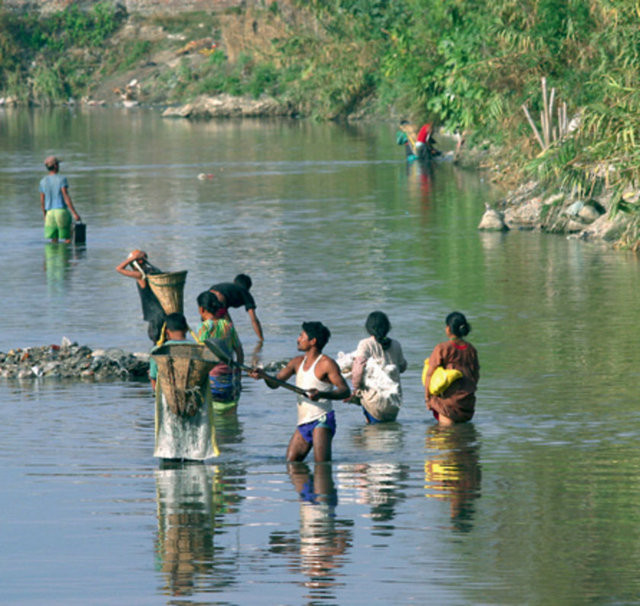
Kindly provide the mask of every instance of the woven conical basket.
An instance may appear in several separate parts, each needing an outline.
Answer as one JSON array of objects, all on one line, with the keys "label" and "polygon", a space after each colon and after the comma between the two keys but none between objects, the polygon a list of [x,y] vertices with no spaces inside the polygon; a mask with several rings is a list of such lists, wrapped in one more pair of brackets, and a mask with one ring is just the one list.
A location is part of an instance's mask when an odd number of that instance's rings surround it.
[{"label": "woven conical basket", "polygon": [[183,313],[183,299],[184,287],[186,280],[187,270],[184,271],[158,274],[146,275],[151,289],[157,298],[166,314],[177,312]]},{"label": "woven conical basket", "polygon": [[165,396],[168,406],[173,413],[180,416],[194,416],[203,403],[202,394],[203,388],[208,388],[207,382],[209,372],[219,360],[204,346],[186,343],[165,345],[157,349],[152,355],[158,366],[158,380],[159,386]]}]

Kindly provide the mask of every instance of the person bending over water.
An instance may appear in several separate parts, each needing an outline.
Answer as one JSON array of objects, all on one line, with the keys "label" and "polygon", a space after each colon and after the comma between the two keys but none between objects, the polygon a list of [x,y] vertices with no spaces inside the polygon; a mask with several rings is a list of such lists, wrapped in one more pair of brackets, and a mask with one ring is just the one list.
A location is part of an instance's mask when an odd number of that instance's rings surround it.
[{"label": "person bending over water", "polygon": [[[199,295],[197,299],[198,309],[202,320],[197,330],[197,339],[201,344],[207,339],[215,339],[231,357],[233,351],[239,364],[244,364],[244,352],[236,330],[216,296],[208,290]],[[228,410],[237,405],[240,391],[240,385],[239,374],[226,364],[221,363],[216,365],[210,372],[210,381],[215,410],[222,411]]]},{"label": "person bending over water", "polygon": [[[349,401],[361,404],[367,423],[394,421],[398,414],[402,401],[402,394],[400,382],[400,374],[406,371],[407,365],[399,342],[386,336],[392,327],[388,318],[382,311],[373,311],[367,318],[365,328],[370,336],[360,341],[353,361],[351,379],[354,393]],[[368,362],[376,366],[376,373],[365,373]]]},{"label": "person bending over water", "polygon": [[[474,414],[477,386],[479,379],[479,368],[478,355],[474,346],[463,339],[471,332],[471,327],[462,313],[458,312],[452,312],[447,316],[445,331],[449,340],[436,345],[429,357],[429,364],[425,379],[425,397],[427,409],[432,411],[435,418],[441,425],[450,425],[454,423],[470,421]],[[445,369],[456,369],[462,373],[462,377],[456,380],[445,390],[439,395],[430,394],[429,387],[432,375],[437,367]]]},{"label": "person bending over water", "polygon": [[[314,448],[314,461],[319,462],[331,460],[331,445],[336,428],[335,415],[331,400],[341,400],[349,397],[350,391],[336,362],[331,358],[321,353],[330,337],[330,332],[321,322],[304,322],[297,343],[298,350],[305,353],[292,359],[275,377],[283,382],[295,374],[297,386],[307,391],[307,396],[298,395],[298,414],[297,427],[289,443],[286,456],[288,462],[304,460],[310,450]],[[270,382],[261,369],[255,369],[249,374],[255,379],[263,378],[270,388],[275,389],[278,385]]]},{"label": "person bending over water", "polygon": [[256,313],[256,304],[254,299],[250,292],[252,281],[248,275],[244,274],[238,274],[234,279],[234,283],[220,283],[212,285],[209,290],[214,293],[225,309],[230,308],[238,308],[244,306],[249,316],[253,328],[260,342],[264,340],[262,328]]}]

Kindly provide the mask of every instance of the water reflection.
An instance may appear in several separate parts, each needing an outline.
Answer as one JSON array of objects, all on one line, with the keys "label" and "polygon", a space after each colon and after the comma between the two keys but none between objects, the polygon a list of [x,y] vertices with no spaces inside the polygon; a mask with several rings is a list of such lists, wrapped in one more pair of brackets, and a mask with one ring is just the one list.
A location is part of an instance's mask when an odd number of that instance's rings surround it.
[{"label": "water reflection", "polygon": [[213,488],[210,468],[200,463],[173,465],[167,464],[156,472],[156,481],[158,512],[158,531],[157,546],[158,566],[166,578],[163,590],[173,596],[179,596],[192,594],[206,574],[212,569],[214,558],[214,530],[215,526]]},{"label": "water reflection", "polygon": [[408,193],[409,191],[414,198],[420,200],[423,209],[426,209],[429,205],[433,187],[433,181],[435,174],[433,167],[431,163],[425,164],[416,160],[415,162],[407,162]]},{"label": "water reflection", "polygon": [[215,412],[214,418],[214,422],[216,434],[216,439],[219,446],[236,444],[240,444],[244,441],[243,428],[243,423],[238,419],[237,406],[231,409],[223,412]]},{"label": "water reflection", "polygon": [[404,434],[401,424],[394,422],[388,423],[368,424],[353,430],[351,438],[354,445],[359,450],[364,450],[374,452],[383,452],[388,453],[402,451],[404,444]]},{"label": "water reflection", "polygon": [[288,472],[293,485],[300,498],[300,520],[299,531],[275,532],[270,535],[270,552],[289,556],[292,569],[308,577],[302,584],[309,589],[309,594],[305,597],[311,601],[336,599],[336,590],[342,583],[338,583],[339,569],[345,564],[345,556],[351,545],[352,538],[351,521],[337,519],[335,511],[338,501],[337,491],[334,483],[331,462],[315,463],[313,474],[306,463],[289,463]]},{"label": "water reflection", "polygon": [[477,439],[477,432],[473,424],[468,423],[445,427],[430,425],[427,430],[425,441],[426,460],[424,464],[426,497],[449,500],[451,511],[451,520],[455,530],[466,532],[472,529],[475,513],[474,500],[480,497],[481,477],[481,469],[479,461],[479,445]]},{"label": "water reflection", "polygon": [[157,568],[164,576],[163,592],[172,596],[188,596],[209,589],[229,586],[235,584],[235,577],[228,572],[233,568],[233,562],[229,565],[229,556],[225,557],[215,545],[214,537],[223,530],[223,515],[235,512],[241,499],[240,494],[241,485],[224,476],[224,470],[217,466],[209,466],[199,462],[186,462],[176,463],[164,461],[155,473],[156,483],[158,519],[158,531],[156,544]]},{"label": "water reflection", "polygon": [[54,243],[48,241],[45,245],[44,269],[46,274],[47,286],[49,295],[58,295],[63,294],[66,290],[66,285],[69,275],[70,262],[73,248],[69,245],[62,242]]},{"label": "water reflection", "polygon": [[[340,487],[349,488],[355,492],[354,499],[356,503],[370,506],[370,517],[373,522],[373,533],[379,536],[391,536],[395,527],[391,522],[395,517],[397,505],[407,497],[402,490],[409,476],[409,466],[389,460],[396,457],[385,456],[385,460],[356,464],[345,464],[340,467],[339,477]],[[404,434],[401,423],[372,424],[361,427],[352,432],[351,441],[358,451],[394,454],[402,451],[404,447]]]}]

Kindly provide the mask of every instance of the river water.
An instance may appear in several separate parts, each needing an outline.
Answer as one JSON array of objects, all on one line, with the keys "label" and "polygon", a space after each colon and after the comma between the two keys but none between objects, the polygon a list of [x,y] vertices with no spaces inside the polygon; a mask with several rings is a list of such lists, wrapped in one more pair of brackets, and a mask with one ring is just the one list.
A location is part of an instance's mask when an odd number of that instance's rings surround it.
[{"label": "river water", "polygon": [[[238,272],[250,273],[266,340],[261,352],[244,311],[232,313],[250,360],[272,362],[295,356],[295,341],[304,320],[323,320],[333,333],[325,353],[350,352],[365,335],[364,322],[370,310],[386,310],[410,365],[403,378],[405,402],[397,423],[366,427],[358,408],[337,403],[338,427],[332,464],[286,466],[283,456],[295,423],[294,395],[246,379],[237,414],[217,420],[222,456],[204,465],[163,466],[153,458],[153,401],[146,382],[0,381],[2,548],[0,552],[0,601],[4,604],[527,604],[640,603],[640,435],[637,290],[640,267],[636,256],[561,237],[529,232],[484,235],[476,230],[484,205],[500,196],[478,175],[442,162],[429,174],[406,166],[391,125],[340,126],[289,121],[235,121],[200,123],[164,120],[155,111],[98,110],[0,111],[0,251],[3,259],[0,350],[61,342],[63,336],[88,346],[149,350],[134,283],[113,270],[132,248],[142,247],[163,270],[189,270],[184,298],[188,320],[197,323],[196,295],[215,282],[231,280]],[[444,317],[455,308],[467,314],[482,366],[476,416],[470,424],[441,430],[425,411],[420,375],[423,360],[444,336]],[[44,244],[37,188],[45,155],[59,154],[75,205],[88,226],[86,248]]]}]

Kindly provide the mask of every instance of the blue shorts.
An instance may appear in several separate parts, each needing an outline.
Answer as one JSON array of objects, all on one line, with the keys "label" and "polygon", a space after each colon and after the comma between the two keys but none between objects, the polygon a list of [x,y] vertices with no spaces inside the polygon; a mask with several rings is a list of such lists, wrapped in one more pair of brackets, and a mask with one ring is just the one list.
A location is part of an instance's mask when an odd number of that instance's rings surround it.
[{"label": "blue shorts", "polygon": [[336,428],[335,411],[331,411],[314,421],[297,426],[297,429],[302,437],[307,443],[312,444],[313,442],[313,430],[317,427],[329,428],[332,438],[335,434]]},{"label": "blue shorts", "polygon": [[362,409],[363,413],[369,424],[376,424],[381,423],[381,421],[372,416],[363,406]]}]

